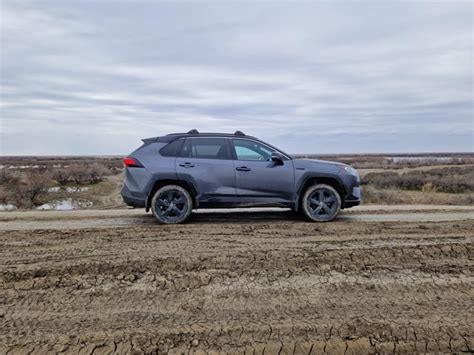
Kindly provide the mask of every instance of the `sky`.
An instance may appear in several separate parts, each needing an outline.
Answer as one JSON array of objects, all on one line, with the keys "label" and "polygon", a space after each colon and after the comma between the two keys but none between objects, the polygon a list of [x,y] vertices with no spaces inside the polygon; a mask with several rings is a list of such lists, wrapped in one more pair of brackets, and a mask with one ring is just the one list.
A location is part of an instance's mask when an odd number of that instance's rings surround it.
[{"label": "sky", "polygon": [[0,36],[1,102],[0,111],[1,155],[125,155],[141,145],[140,139],[193,129],[209,132],[232,132],[239,130],[258,137],[290,153],[316,153],[474,152],[474,74],[473,59],[474,37],[474,1],[401,1],[247,2],[175,1],[42,1],[1,0]]}]

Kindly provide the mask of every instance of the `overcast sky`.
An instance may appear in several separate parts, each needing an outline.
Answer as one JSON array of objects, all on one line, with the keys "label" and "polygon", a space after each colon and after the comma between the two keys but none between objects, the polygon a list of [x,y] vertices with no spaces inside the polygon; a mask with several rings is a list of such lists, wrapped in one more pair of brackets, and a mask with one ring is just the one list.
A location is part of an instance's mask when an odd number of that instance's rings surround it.
[{"label": "overcast sky", "polygon": [[23,1],[1,0],[1,155],[126,154],[138,146],[141,138],[190,130],[233,132],[238,129],[261,138],[291,153],[474,151],[473,66],[474,1],[420,2],[264,2],[260,3],[186,2],[160,3],[156,1]]}]

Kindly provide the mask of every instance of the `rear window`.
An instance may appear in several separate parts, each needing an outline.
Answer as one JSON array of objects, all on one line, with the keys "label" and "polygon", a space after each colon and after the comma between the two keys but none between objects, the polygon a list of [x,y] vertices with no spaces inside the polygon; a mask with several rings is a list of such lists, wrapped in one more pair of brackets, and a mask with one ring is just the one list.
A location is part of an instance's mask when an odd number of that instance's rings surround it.
[{"label": "rear window", "polygon": [[184,139],[178,139],[171,142],[161,149],[160,152],[161,155],[167,157],[176,157],[179,153],[181,149]]}]

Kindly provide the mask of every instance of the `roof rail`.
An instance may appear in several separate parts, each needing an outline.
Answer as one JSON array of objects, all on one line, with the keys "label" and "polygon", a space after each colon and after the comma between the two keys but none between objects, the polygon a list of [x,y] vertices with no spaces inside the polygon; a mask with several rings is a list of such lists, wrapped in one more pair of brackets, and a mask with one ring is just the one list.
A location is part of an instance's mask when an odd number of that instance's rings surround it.
[{"label": "roof rail", "polygon": [[199,134],[198,130],[196,129],[191,129],[191,130],[186,133],[188,134]]},{"label": "roof rail", "polygon": [[234,132],[234,135],[239,136],[245,136],[245,134],[241,131],[238,130]]}]

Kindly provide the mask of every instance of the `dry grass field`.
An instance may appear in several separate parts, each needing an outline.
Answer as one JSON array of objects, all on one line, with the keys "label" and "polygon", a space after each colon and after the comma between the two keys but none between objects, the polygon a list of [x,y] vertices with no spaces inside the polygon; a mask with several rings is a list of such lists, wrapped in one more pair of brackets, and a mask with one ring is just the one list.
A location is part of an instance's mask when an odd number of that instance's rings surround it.
[{"label": "dry grass field", "polygon": [[[45,204],[51,209],[84,208],[102,209],[124,207],[119,194],[122,178],[122,170],[121,157],[0,157],[0,208],[32,209]],[[474,205],[474,153],[447,153],[440,154],[412,155],[408,154],[395,156],[373,155],[300,155],[296,157],[325,159],[347,163],[358,169],[361,176],[364,203],[389,204],[429,204],[452,205]]]},{"label": "dry grass field", "polygon": [[[266,210],[255,212],[197,212],[185,225],[167,226],[155,224],[153,217],[143,211],[124,209],[118,194],[121,178],[120,161],[116,158],[2,158],[2,205],[13,204],[17,210],[0,213],[0,354],[40,354],[51,353],[110,354],[114,353],[281,354],[453,353],[474,351],[474,297],[474,258],[473,155],[457,155],[449,159],[393,160],[378,156],[328,158],[349,162],[360,170],[366,206],[343,212],[336,222],[325,224],[310,223],[290,211]],[[80,208],[74,211],[40,211],[35,209],[46,204],[53,209]],[[11,193],[21,192],[23,198],[14,200]],[[85,172],[77,167],[86,166]]]}]

